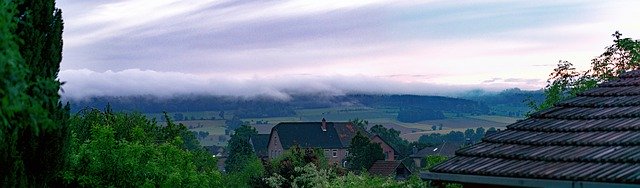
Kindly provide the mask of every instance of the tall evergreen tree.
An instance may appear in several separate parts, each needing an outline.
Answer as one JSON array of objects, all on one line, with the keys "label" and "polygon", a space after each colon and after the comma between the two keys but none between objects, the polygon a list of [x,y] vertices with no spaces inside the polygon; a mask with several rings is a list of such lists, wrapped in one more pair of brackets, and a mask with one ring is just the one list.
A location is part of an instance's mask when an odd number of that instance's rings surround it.
[{"label": "tall evergreen tree", "polygon": [[65,149],[68,142],[68,130],[69,106],[63,106],[60,102],[59,90],[62,83],[57,80],[62,54],[62,35],[63,23],[60,9],[55,9],[55,0],[17,0],[0,2],[2,11],[1,18],[3,54],[9,54],[2,58],[2,75],[4,82],[1,89],[0,96],[2,103],[0,109],[2,117],[0,133],[2,145],[0,147],[1,158],[0,165],[0,183],[3,187],[10,186],[52,186],[59,182],[60,178],[59,173],[63,167],[67,158]]}]

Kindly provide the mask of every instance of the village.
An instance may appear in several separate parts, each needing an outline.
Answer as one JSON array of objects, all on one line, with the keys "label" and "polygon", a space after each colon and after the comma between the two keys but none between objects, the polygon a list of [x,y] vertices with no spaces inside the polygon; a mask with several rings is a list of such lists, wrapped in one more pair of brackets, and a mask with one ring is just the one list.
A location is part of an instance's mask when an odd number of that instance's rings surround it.
[{"label": "village", "polygon": [[[411,154],[404,158],[399,158],[398,150],[394,148],[380,136],[370,132],[353,122],[328,122],[325,118],[318,122],[290,122],[280,123],[271,129],[270,134],[255,134],[248,139],[252,150],[263,162],[276,159],[289,150],[317,149],[322,151],[326,161],[335,166],[349,168],[349,152],[358,151],[351,146],[356,135],[366,137],[367,141],[378,146],[383,157],[367,165],[366,172],[374,176],[391,177],[398,180],[405,180],[412,175],[417,175],[425,181],[431,181],[431,185],[442,186],[448,183],[453,183],[467,187],[546,187],[553,185],[552,187],[636,187],[640,182],[639,165],[640,155],[636,146],[640,143],[640,117],[637,113],[640,109],[640,88],[640,70],[623,73],[617,78],[580,93],[576,97],[558,102],[556,106],[530,115],[530,117],[507,126],[506,130],[487,132],[480,143],[443,143],[434,147],[426,147],[420,150],[414,147]],[[433,156],[445,159],[429,166],[424,166]],[[219,168],[224,169],[223,162],[226,156],[220,155]]]},{"label": "village", "polygon": [[130,187],[295,188],[405,188],[426,187],[449,188],[519,187],[584,188],[640,188],[640,28],[636,21],[640,1],[629,0],[609,1],[339,1],[141,0],[94,1],[78,0],[3,0],[0,4],[0,187]]}]

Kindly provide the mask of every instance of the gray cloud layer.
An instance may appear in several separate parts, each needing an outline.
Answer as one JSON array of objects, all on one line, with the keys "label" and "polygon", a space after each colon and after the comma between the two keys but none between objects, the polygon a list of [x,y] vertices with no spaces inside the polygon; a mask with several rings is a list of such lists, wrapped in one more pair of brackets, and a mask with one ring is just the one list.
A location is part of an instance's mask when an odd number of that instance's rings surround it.
[{"label": "gray cloud layer", "polygon": [[[545,78],[550,68],[537,65],[557,62],[563,52],[591,52],[579,42],[594,35],[590,22],[606,17],[604,3],[588,1],[548,1],[526,2],[487,1],[478,3],[450,1],[404,1],[398,2],[382,0],[364,3],[359,1],[243,1],[205,0],[61,0],[58,5],[63,9],[65,22],[65,48],[60,79],[67,82],[64,95],[68,97],[83,97],[95,95],[122,95],[145,94],[167,95],[190,93],[251,96],[266,95],[285,97],[291,91],[319,91],[340,93],[351,92],[441,94],[473,88],[497,89],[510,87],[539,88],[545,83],[538,79]],[[594,33],[606,39],[612,30],[606,28],[604,33]],[[492,81],[481,82],[492,78],[499,78]]]},{"label": "gray cloud layer", "polygon": [[68,84],[64,85],[64,96],[79,99],[95,96],[142,95],[154,95],[165,97],[183,94],[199,94],[252,97],[259,96],[267,96],[282,99],[288,99],[290,94],[305,94],[322,93],[332,95],[343,95],[349,93],[394,94],[446,95],[451,96],[462,92],[482,88],[492,92],[515,86],[507,82],[497,83],[489,83],[481,85],[446,85],[427,83],[405,83],[391,80],[386,77],[373,77],[361,75],[343,76],[286,75],[271,77],[257,77],[242,79],[227,78],[217,77],[213,79],[206,79],[193,75],[175,72],[159,72],[147,70],[132,69],[116,72],[109,71],[105,72],[96,72],[84,69],[84,70],[61,71],[60,75],[71,80]]}]

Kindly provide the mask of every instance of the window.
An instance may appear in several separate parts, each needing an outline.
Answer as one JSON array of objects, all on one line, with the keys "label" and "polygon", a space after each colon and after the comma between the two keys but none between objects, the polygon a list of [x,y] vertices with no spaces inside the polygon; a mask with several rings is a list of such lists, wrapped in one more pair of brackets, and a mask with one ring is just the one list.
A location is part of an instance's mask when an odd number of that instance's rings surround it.
[{"label": "window", "polygon": [[332,151],[332,155],[333,157],[337,157],[337,149],[333,149]]}]

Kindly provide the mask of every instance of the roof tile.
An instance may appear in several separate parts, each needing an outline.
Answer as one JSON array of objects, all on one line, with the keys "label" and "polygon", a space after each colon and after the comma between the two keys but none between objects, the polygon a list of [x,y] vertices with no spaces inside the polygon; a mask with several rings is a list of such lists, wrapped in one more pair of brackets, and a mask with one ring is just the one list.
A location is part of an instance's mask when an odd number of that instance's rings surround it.
[{"label": "roof tile", "polygon": [[432,172],[445,173],[531,178],[627,183],[640,183],[640,71],[631,71],[621,75],[620,78],[601,84],[596,88],[581,93],[577,97],[560,102],[554,107],[532,114],[530,118],[515,123],[507,126],[507,130],[488,135],[478,144],[458,150],[455,157],[432,168]]}]

